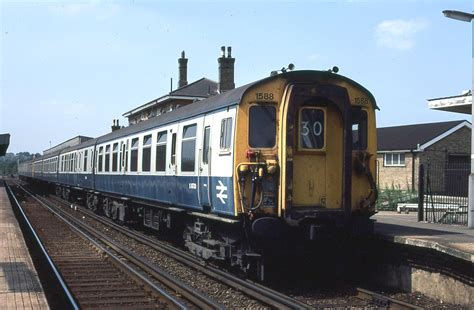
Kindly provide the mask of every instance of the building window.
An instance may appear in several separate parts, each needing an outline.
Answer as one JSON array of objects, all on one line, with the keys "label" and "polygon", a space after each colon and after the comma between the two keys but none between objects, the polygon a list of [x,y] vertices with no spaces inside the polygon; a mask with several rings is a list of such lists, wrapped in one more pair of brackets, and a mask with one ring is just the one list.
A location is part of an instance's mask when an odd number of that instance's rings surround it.
[{"label": "building window", "polygon": [[275,146],[276,138],[276,107],[268,105],[264,105],[262,106],[251,106],[249,112],[249,146],[255,148],[272,148]]},{"label": "building window", "polygon": [[164,132],[159,132],[157,137],[156,154],[156,171],[161,171],[161,172],[165,171],[166,167],[166,149],[167,135],[167,131],[162,131]]},{"label": "building window", "polygon": [[150,135],[146,135],[148,136],[144,136],[143,140],[142,159],[142,171],[148,172],[151,168],[151,152],[152,136]]},{"label": "building window", "polygon": [[130,171],[135,172],[137,171],[138,165],[138,145],[139,147],[138,141],[139,139],[137,138],[133,138],[135,139],[132,139],[131,149],[131,153],[130,157],[131,161],[130,167]]},{"label": "building window", "polygon": [[388,153],[384,154],[384,166],[405,166],[405,154],[403,153]]},{"label": "building window", "polygon": [[182,144],[181,153],[181,171],[188,172],[195,172],[195,158],[196,136],[196,124],[188,125],[183,128]]},{"label": "building window", "polygon": [[230,149],[232,133],[232,118],[228,118],[222,119],[221,123],[220,142],[220,149],[223,150],[228,150]]}]

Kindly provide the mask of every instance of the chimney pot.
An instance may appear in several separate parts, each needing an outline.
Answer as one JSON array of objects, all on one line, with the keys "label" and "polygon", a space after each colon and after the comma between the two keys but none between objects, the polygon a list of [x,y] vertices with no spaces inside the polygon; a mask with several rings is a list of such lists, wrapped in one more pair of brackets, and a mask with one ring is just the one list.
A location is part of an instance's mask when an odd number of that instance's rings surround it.
[{"label": "chimney pot", "polygon": [[235,59],[231,55],[231,47],[227,47],[228,55],[229,56],[225,57],[225,46],[222,46],[221,49],[222,54],[220,58],[218,58],[218,65],[219,63],[218,71],[219,79],[218,88],[219,94],[235,88],[234,77],[234,67]]},{"label": "chimney pot", "polygon": [[181,56],[182,57],[178,59],[179,67],[179,73],[178,88],[185,86],[188,84],[187,77],[187,64],[188,60],[189,59],[185,58],[185,51],[182,51]]},{"label": "chimney pot", "polygon": [[119,122],[119,120],[117,119],[113,119],[113,125],[111,127],[112,132],[116,131],[116,130],[120,129]]}]

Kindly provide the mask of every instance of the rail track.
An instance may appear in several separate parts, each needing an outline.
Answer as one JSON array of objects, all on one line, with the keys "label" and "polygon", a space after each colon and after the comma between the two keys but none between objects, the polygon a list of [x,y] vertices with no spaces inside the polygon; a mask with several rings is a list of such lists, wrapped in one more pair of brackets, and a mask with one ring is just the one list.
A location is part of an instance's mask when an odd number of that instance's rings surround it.
[{"label": "rail track", "polygon": [[[232,274],[207,264],[201,260],[190,254],[174,247],[138,232],[129,229],[116,223],[109,219],[98,215],[87,209],[78,207],[77,211],[94,220],[113,229],[122,234],[136,241],[164,254],[189,267],[243,293],[247,296],[256,300],[269,307],[281,309],[304,309],[311,308],[309,305],[249,280],[244,280]],[[69,210],[71,204],[55,196],[51,196],[50,199],[57,203],[61,204]]]},{"label": "rail track", "polygon": [[[91,219],[125,236],[154,250],[164,254],[193,269],[230,287],[243,293],[249,297],[259,301],[262,305],[273,308],[286,309],[304,309],[319,308],[319,306],[314,307],[306,303],[295,299],[259,284],[248,280],[244,280],[218,268],[207,264],[190,254],[161,241],[147,236],[140,232],[135,231],[120,225],[109,219],[98,215],[91,211],[85,208],[76,208],[76,206],[55,196],[50,196],[47,198],[35,196],[42,204],[54,209],[56,213],[72,222],[78,221],[82,226],[86,226],[84,222],[77,219],[77,214],[81,214],[82,217]],[[420,307],[401,301],[364,289],[356,288],[357,294],[353,297],[365,303],[369,308],[372,306],[378,309],[423,309]],[[108,237],[88,226],[88,228],[83,228],[96,238],[100,237],[107,246],[115,250],[119,250],[120,246]],[[145,269],[149,272],[158,268],[143,260],[140,267]],[[127,250],[123,250],[127,253],[122,256],[132,260],[140,260],[141,258]],[[163,282],[172,281],[172,277],[162,270]],[[219,308],[223,305],[216,304],[204,307],[201,303],[200,308]],[[54,207],[59,204],[62,208]],[[177,291],[177,287],[170,286]],[[204,296],[201,292],[200,297]],[[70,215],[75,212],[76,215]],[[351,307],[348,303],[346,306]]]},{"label": "rail track", "polygon": [[[35,225],[39,231],[43,241],[46,245],[52,260],[81,308],[127,308],[148,309],[157,308],[186,309],[190,308],[211,309],[220,308],[219,304],[176,279],[163,277],[158,270],[148,265],[130,252],[122,249],[102,234],[92,229],[75,218],[56,207],[46,202],[20,185],[16,187],[33,199],[23,203],[23,208],[29,217],[35,216]],[[40,213],[31,211],[40,205],[52,213]],[[163,283],[169,288],[164,289]]]},{"label": "rail track", "polygon": [[[123,227],[107,219],[101,217],[83,208],[75,208],[74,212],[79,211],[86,216],[111,228],[130,238],[166,255],[223,284],[241,292],[250,298],[256,300],[263,306],[282,309],[305,309],[311,307],[304,303],[272,290],[254,282],[243,280],[235,276],[213,267],[203,265],[202,261],[187,253]],[[71,204],[54,196],[48,199],[32,193],[17,183],[18,188],[23,190],[40,204],[48,209],[54,214],[80,231],[95,242],[99,242],[134,264],[175,291],[181,296],[190,301],[199,308],[223,308],[221,304],[213,301],[206,294],[196,291],[184,283],[174,278],[165,271],[145,260],[122,246],[100,231],[88,225],[70,213]],[[54,205],[61,204],[62,208]],[[177,280],[178,284],[172,283]]]}]

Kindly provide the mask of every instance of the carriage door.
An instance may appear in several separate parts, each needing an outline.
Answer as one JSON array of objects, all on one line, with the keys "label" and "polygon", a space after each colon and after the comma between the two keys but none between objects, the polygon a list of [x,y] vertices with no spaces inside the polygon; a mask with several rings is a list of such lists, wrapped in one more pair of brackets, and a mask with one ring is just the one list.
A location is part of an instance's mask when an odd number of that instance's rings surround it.
[{"label": "carriage door", "polygon": [[212,117],[206,116],[204,122],[203,136],[202,143],[199,153],[200,153],[199,168],[199,191],[201,206],[206,207],[204,206],[211,207],[210,192],[210,183],[211,149],[210,145],[211,131],[211,125]]},{"label": "carriage door", "polygon": [[167,183],[168,190],[167,191],[167,200],[171,203],[176,203],[176,195],[175,195],[177,188],[177,160],[178,160],[176,152],[177,148],[177,143],[178,125],[174,125],[169,129],[168,134],[168,145],[170,145],[168,154],[168,161],[167,159],[168,164],[166,169]]},{"label": "carriage door", "polygon": [[343,127],[341,115],[336,109],[330,106],[306,105],[298,108],[296,117],[298,124],[296,133],[295,148],[293,160],[293,206],[296,208],[300,207],[307,208],[327,208],[334,209],[341,208],[342,188],[342,177],[343,143],[342,129]]}]

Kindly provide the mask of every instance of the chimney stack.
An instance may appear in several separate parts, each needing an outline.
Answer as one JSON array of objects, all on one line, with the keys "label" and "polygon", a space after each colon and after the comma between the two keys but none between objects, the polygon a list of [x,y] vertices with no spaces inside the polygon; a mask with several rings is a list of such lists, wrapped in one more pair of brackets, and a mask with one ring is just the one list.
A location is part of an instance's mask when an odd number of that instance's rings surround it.
[{"label": "chimney stack", "polygon": [[182,51],[181,56],[182,57],[178,59],[179,67],[179,75],[178,88],[188,85],[187,76],[187,64],[188,60],[189,59],[185,58],[185,51]]},{"label": "chimney stack", "polygon": [[113,125],[111,127],[112,132],[113,132],[120,129],[121,128],[119,124],[119,120],[117,119],[116,121],[114,118],[113,123]]},{"label": "chimney stack", "polygon": [[218,60],[219,67],[218,71],[219,78],[218,89],[219,93],[223,93],[227,91],[235,88],[234,77],[234,68],[235,58],[231,58],[231,46],[227,47],[227,58],[225,52],[226,47],[222,45],[221,50],[221,56]]}]

